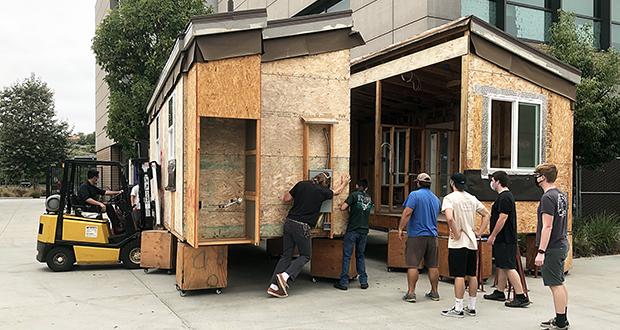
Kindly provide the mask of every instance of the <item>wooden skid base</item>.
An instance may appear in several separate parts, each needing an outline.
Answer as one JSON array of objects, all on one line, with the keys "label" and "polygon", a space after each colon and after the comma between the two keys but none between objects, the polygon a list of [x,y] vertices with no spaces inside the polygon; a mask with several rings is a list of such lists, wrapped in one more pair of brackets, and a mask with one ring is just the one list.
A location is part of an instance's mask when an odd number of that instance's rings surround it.
[{"label": "wooden skid base", "polygon": [[[441,278],[451,278],[449,273],[448,258],[448,237],[440,236],[439,239],[439,274]],[[485,280],[492,276],[492,245],[485,241],[478,248],[482,250],[482,257],[478,261],[479,263],[482,262],[482,279]]]},{"label": "wooden skid base", "polygon": [[149,230],[141,232],[141,257],[140,266],[145,269],[154,268],[158,269],[171,270],[175,268],[176,238],[168,230]]},{"label": "wooden skid base", "polygon": [[227,287],[227,266],[228,246],[224,245],[212,246],[206,246],[194,248],[184,242],[178,242],[177,255],[176,280],[177,287],[183,294],[185,290],[220,289]]},{"label": "wooden skid base", "polygon": [[[313,238],[312,243],[311,274],[314,279],[318,278],[339,279],[342,266],[343,248],[343,239]],[[349,271],[349,278],[352,279],[357,276],[357,271],[355,265],[355,252],[354,250],[351,260]]]}]

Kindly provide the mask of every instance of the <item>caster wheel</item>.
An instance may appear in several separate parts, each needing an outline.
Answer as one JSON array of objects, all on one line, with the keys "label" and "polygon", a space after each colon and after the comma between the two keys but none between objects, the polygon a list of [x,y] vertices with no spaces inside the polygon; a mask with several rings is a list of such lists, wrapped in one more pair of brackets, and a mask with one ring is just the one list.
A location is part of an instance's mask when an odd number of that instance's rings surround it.
[{"label": "caster wheel", "polygon": [[388,267],[387,270],[387,272],[391,272],[394,270],[390,267]]},{"label": "caster wheel", "polygon": [[313,277],[312,280],[313,283],[317,283],[317,279]]},{"label": "caster wheel", "polygon": [[184,290],[180,290],[180,295],[181,297],[185,297],[187,294],[188,293]]},{"label": "caster wheel", "polygon": [[145,268],[144,270],[143,270],[145,274],[148,274],[149,270]]},{"label": "caster wheel", "polygon": [[168,270],[167,273],[169,275],[171,275],[173,273],[172,270]]},{"label": "caster wheel", "polygon": [[178,284],[175,284],[175,287],[177,291],[181,291],[180,286],[179,288]]},{"label": "caster wheel", "polygon": [[220,289],[216,289],[215,292],[217,295],[221,295],[222,294],[222,290]]}]

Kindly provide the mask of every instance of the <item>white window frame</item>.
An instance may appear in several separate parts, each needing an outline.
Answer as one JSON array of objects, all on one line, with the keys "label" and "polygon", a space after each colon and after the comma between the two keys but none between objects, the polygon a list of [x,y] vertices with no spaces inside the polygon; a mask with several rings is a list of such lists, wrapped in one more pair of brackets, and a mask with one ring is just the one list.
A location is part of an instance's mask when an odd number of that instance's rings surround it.
[{"label": "white window frame", "polygon": [[[175,125],[175,111],[176,107],[175,102],[175,94],[173,93],[168,100],[166,104],[168,113],[167,112],[168,118],[167,124],[168,126],[167,130],[168,134],[168,160],[172,160],[175,159],[175,129],[174,131]],[[171,122],[170,116],[172,116],[172,120]]]},{"label": "white window frame", "polygon": [[159,159],[160,155],[160,115],[159,113],[156,117],[155,122],[155,145],[156,159]]},{"label": "white window frame", "polygon": [[[487,127],[487,157],[486,162],[489,173],[501,170],[505,171],[510,174],[530,174],[534,171],[535,167],[518,167],[518,134],[519,104],[522,103],[538,105],[538,121],[539,125],[538,130],[538,157],[539,163],[543,158],[544,134],[543,119],[543,103],[541,100],[521,97],[501,96],[496,95],[490,96],[486,111],[488,120]],[[511,103],[511,168],[497,168],[491,167],[491,151],[492,117],[492,107],[493,101],[502,101]]]}]

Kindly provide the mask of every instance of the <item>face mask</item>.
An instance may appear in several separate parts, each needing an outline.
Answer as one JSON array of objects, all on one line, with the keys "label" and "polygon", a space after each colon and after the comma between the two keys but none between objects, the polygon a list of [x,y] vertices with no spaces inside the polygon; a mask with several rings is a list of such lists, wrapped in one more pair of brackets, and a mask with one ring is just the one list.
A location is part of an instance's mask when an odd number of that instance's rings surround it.
[{"label": "face mask", "polygon": [[491,190],[495,191],[496,190],[493,184],[493,181],[490,181],[489,184]]},{"label": "face mask", "polygon": [[538,177],[539,178],[543,176],[535,176],[534,179],[534,184],[538,187],[540,187],[540,183],[543,181],[541,180],[542,181],[538,181]]}]

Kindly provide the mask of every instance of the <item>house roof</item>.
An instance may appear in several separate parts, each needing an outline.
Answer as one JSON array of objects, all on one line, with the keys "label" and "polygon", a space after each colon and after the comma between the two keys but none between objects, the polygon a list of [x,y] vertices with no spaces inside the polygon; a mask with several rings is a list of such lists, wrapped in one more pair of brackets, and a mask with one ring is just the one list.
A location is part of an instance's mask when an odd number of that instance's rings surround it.
[{"label": "house roof", "polygon": [[575,100],[576,86],[581,80],[581,72],[577,69],[510,35],[474,16],[467,16],[426,31],[401,42],[396,43],[378,51],[352,60],[351,65],[351,75],[434,46],[465,36],[469,38],[469,51],[509,71],[514,74],[569,98]]}]

